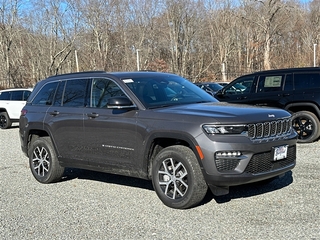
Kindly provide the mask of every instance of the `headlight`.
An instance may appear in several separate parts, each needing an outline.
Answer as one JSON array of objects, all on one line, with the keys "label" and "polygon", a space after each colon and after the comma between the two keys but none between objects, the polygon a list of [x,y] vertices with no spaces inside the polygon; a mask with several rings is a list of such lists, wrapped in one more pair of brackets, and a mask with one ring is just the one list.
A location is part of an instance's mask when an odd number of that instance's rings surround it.
[{"label": "headlight", "polygon": [[204,131],[208,134],[241,134],[245,132],[246,130],[246,126],[244,125],[203,125],[203,127]]}]

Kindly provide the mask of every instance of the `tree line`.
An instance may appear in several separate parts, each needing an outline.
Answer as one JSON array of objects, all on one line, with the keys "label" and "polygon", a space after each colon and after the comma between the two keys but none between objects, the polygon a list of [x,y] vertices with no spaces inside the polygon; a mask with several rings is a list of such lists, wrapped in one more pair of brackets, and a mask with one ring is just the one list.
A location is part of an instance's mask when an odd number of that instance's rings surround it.
[{"label": "tree line", "polygon": [[240,75],[254,71],[290,67],[319,66],[320,34],[320,0],[302,2],[295,0],[142,0],[0,0],[0,88],[19,87],[30,87],[40,80],[52,75],[80,71],[103,70],[110,72],[115,71],[125,71],[148,70],[171,72],[181,75],[193,82],[198,81],[229,81]]}]

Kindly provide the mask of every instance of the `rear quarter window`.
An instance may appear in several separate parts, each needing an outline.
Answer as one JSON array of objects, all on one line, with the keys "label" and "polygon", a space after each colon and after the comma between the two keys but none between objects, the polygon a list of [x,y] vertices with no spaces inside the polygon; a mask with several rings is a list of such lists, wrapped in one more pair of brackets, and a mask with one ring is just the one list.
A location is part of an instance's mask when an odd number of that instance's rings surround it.
[{"label": "rear quarter window", "polygon": [[1,92],[0,95],[0,100],[10,100],[10,92]]},{"label": "rear quarter window", "polygon": [[320,88],[320,73],[295,73],[294,76],[294,85],[296,90]]},{"label": "rear quarter window", "polygon": [[32,101],[32,105],[51,105],[53,100],[54,95],[56,91],[57,85],[58,87],[58,82],[51,82],[53,83],[49,83],[42,87],[41,89]]}]

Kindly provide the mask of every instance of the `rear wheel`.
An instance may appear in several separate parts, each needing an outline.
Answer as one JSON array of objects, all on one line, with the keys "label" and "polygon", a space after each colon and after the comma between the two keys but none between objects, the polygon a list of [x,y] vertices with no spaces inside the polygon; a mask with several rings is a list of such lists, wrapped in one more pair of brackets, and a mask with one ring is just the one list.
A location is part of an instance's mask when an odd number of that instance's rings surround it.
[{"label": "rear wheel", "polygon": [[155,159],[152,168],[152,178],[153,186],[158,196],[163,203],[169,207],[173,208],[182,209],[189,208],[201,202],[207,192],[207,185],[205,181],[198,162],[194,153],[188,147],[178,145],[174,146],[171,146],[161,150]]},{"label": "rear wheel", "polygon": [[42,138],[37,138],[31,143],[28,154],[29,156],[29,163],[31,171],[36,180],[42,183],[50,183],[58,181],[62,178],[64,172],[64,168],[60,166],[54,149],[50,137],[40,137]]},{"label": "rear wheel", "polygon": [[305,111],[301,111],[293,114],[293,119],[292,124],[293,122],[293,127],[296,131],[298,134],[298,142],[301,143],[310,143],[316,140],[320,135],[320,124],[319,120],[315,114],[311,112]]},{"label": "rear wheel", "polygon": [[0,115],[0,128],[2,129],[6,129],[10,127],[11,127],[12,123],[7,113],[8,112],[1,112]]}]

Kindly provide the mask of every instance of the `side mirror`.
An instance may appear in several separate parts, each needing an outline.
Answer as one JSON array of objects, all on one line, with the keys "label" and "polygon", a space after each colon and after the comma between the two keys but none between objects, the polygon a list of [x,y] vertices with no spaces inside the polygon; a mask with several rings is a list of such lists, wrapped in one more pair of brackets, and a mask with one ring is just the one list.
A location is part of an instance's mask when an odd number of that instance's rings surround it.
[{"label": "side mirror", "polygon": [[224,94],[224,93],[223,89],[221,89],[217,91],[215,95],[219,96],[223,96]]},{"label": "side mirror", "polygon": [[107,106],[108,108],[115,109],[133,108],[137,107],[131,102],[131,100],[124,96],[118,96],[116,97],[112,97],[108,99]]}]

